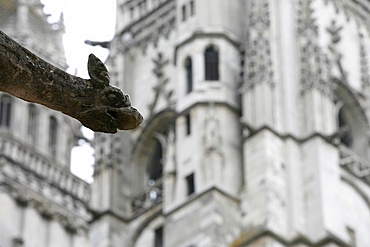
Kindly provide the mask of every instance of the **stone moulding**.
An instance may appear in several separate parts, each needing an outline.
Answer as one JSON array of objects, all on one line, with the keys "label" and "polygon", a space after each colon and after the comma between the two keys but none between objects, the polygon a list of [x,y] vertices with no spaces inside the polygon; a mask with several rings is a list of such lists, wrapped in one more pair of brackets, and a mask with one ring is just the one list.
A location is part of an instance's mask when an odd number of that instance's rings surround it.
[{"label": "stone moulding", "polygon": [[90,54],[88,62],[88,71],[91,79],[84,79],[71,75],[44,61],[26,49],[10,38],[4,33],[0,31],[0,90],[27,101],[37,103],[61,112],[78,120],[85,126],[97,132],[116,133],[118,129],[123,130],[127,130],[135,128],[142,122],[143,118],[141,114],[132,106],[128,95],[123,93],[120,89],[109,85],[109,80],[108,70],[99,59],[92,54]]}]

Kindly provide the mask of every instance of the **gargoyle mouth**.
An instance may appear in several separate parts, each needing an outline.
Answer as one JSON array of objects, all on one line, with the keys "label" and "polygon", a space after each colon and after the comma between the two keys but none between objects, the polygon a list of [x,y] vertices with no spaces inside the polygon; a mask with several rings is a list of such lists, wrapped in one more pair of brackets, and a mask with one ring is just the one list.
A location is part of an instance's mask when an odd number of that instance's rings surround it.
[{"label": "gargoyle mouth", "polygon": [[113,118],[118,120],[119,116],[118,118],[118,113],[115,111],[111,110],[107,110],[107,112],[105,112]]},{"label": "gargoyle mouth", "polygon": [[127,107],[115,108],[107,106],[101,107],[85,111],[79,119],[82,119],[81,123],[85,126],[89,128],[94,131],[98,131],[108,133],[115,133],[119,130],[128,130],[133,129],[140,125],[143,120],[142,115],[133,107]]},{"label": "gargoyle mouth", "polygon": [[143,120],[143,119],[142,115],[138,112],[136,108],[129,106],[131,107],[126,107],[111,109],[107,110],[107,114],[108,114],[113,118],[117,120],[117,129],[124,130],[128,130],[133,129],[140,125]]}]

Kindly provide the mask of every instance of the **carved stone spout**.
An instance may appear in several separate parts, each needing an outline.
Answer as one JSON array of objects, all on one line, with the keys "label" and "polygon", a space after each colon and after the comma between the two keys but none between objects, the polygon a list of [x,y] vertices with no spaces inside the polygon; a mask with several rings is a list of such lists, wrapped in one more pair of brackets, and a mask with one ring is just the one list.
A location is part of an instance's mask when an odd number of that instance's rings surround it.
[{"label": "carved stone spout", "polygon": [[101,61],[91,53],[88,62],[88,71],[91,79],[84,79],[71,75],[44,61],[20,45],[0,31],[0,90],[27,101],[41,104],[52,109],[62,112],[78,120],[85,126],[97,132],[116,133],[118,129],[123,130],[127,130],[135,128],[142,122],[143,118],[139,112],[132,106],[128,95],[123,93],[120,89],[109,85],[109,77],[107,69]]}]

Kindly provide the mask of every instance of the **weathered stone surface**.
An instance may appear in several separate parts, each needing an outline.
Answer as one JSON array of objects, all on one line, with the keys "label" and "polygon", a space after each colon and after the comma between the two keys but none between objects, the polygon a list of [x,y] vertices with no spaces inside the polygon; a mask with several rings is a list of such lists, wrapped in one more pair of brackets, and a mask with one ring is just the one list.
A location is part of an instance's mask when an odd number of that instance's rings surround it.
[{"label": "weathered stone surface", "polygon": [[143,118],[141,114],[132,106],[128,95],[124,94],[120,89],[109,85],[109,77],[107,69],[99,59],[92,54],[89,56],[88,69],[91,79],[83,79],[69,74],[44,61],[14,41],[5,34],[0,31],[0,90],[27,101],[41,104],[52,109],[59,111],[79,120],[83,125],[97,132],[115,133],[118,129],[123,130],[127,130],[135,128],[142,122]]}]

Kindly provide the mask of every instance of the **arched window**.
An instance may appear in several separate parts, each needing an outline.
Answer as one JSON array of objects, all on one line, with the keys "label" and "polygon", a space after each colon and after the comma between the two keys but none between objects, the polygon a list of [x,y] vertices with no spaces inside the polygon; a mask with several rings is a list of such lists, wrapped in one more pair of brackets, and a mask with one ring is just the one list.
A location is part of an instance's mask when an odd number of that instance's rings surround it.
[{"label": "arched window", "polygon": [[155,181],[161,178],[163,173],[163,169],[162,162],[163,151],[161,143],[156,139],[155,140],[155,144],[153,148],[153,152],[151,156],[150,162],[148,166],[148,173],[149,181]]},{"label": "arched window", "polygon": [[0,127],[10,127],[11,119],[11,115],[12,101],[11,96],[7,95],[3,95],[1,96],[0,107]]},{"label": "arched window", "polygon": [[49,146],[51,154],[51,155],[55,156],[56,154],[57,146],[57,142],[58,124],[57,119],[53,116],[52,115],[49,119]]},{"label": "arched window", "polygon": [[353,136],[351,128],[347,121],[344,110],[344,108],[342,107],[339,112],[338,117],[338,122],[340,133],[340,139],[341,143],[350,148],[353,144]]},{"label": "arched window", "polygon": [[38,116],[36,106],[32,104],[29,104],[28,107],[28,136],[29,136],[32,143],[35,143],[37,135]]},{"label": "arched window", "polygon": [[187,84],[187,88],[186,92],[188,93],[192,91],[193,89],[193,72],[192,59],[189,57],[187,57],[185,61],[186,79]]},{"label": "arched window", "polygon": [[204,54],[205,64],[205,80],[210,81],[215,81],[219,80],[219,54],[217,50],[214,46],[210,46],[208,47],[207,47]]}]

